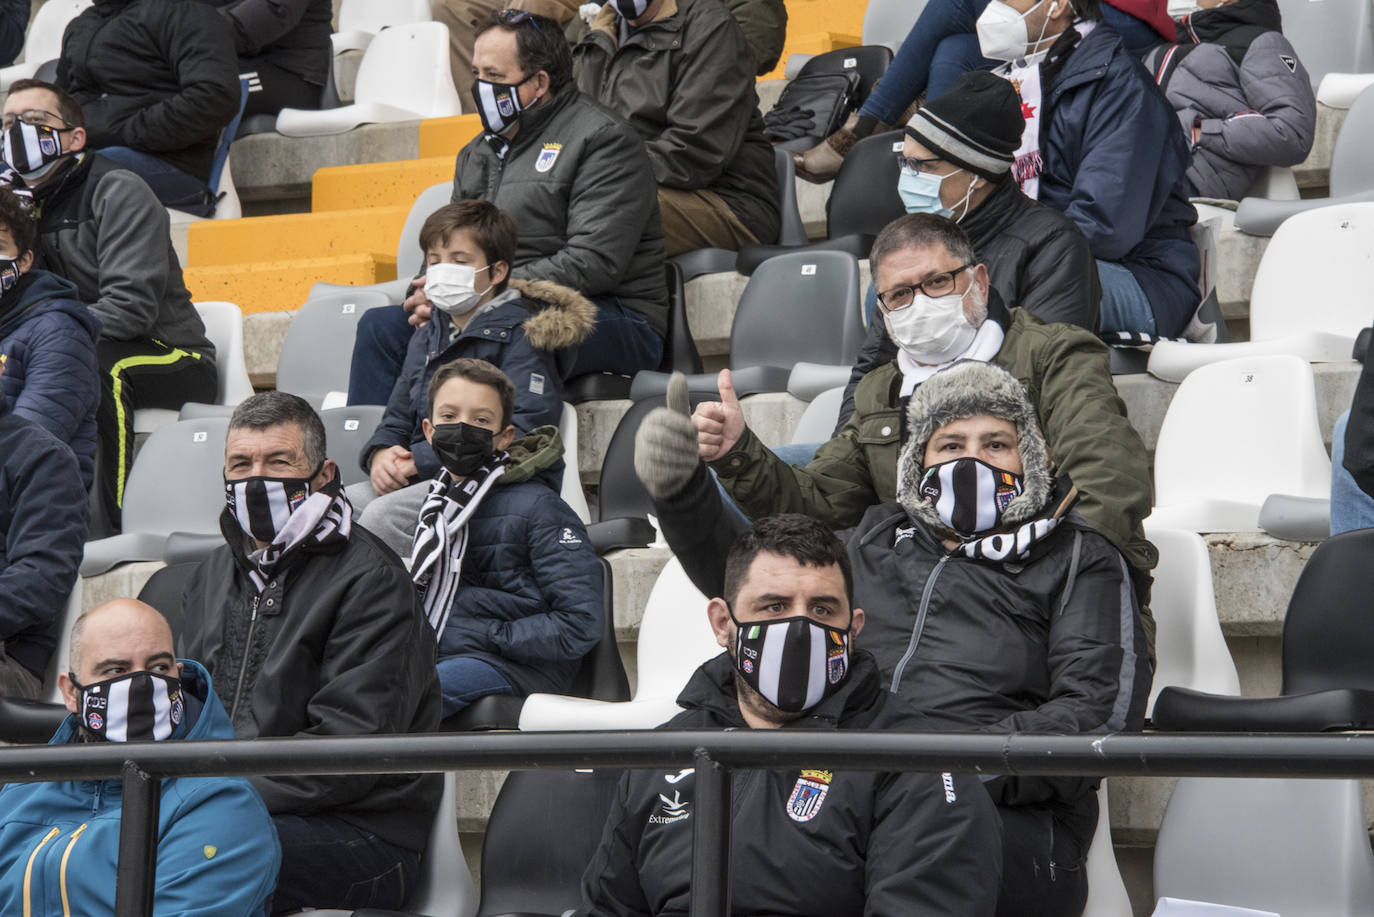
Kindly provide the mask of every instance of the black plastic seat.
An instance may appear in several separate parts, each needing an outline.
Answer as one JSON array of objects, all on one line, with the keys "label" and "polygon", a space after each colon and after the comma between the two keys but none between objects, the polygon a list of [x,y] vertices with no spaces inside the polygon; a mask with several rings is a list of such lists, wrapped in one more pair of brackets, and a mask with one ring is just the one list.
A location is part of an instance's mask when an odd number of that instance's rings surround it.
[{"label": "black plastic seat", "polygon": [[1374,553],[1374,528],[1341,533],[1319,544],[1299,576],[1287,609],[1282,640],[1282,686],[1279,698],[1243,698],[1216,696],[1170,687],[1159,692],[1153,711],[1154,724],[1161,730],[1187,731],[1306,732],[1374,728],[1374,621],[1369,612],[1369,596],[1374,593],[1374,567],[1368,560]]}]

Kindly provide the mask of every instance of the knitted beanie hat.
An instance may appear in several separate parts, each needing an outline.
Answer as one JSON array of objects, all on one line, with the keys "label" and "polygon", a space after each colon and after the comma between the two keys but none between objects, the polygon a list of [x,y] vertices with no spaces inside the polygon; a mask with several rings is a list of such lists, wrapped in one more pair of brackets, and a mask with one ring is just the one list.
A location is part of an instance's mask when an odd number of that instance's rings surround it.
[{"label": "knitted beanie hat", "polygon": [[1019,381],[1006,370],[993,364],[974,360],[964,360],[938,372],[916,387],[907,409],[907,437],[898,459],[897,500],[912,517],[937,528],[945,528],[934,506],[920,496],[920,484],[925,471],[924,458],[927,443],[939,428],[954,421],[978,415],[988,415],[1009,421],[1016,427],[1023,480],[1023,492],[1009,502],[1002,515],[1003,524],[1015,526],[1034,518],[1047,506],[1053,487],[1047,448],[1033,407]]},{"label": "knitted beanie hat", "polygon": [[1025,127],[1019,96],[1009,81],[988,71],[976,70],[962,74],[947,92],[917,110],[904,129],[907,134],[946,161],[993,181],[1008,173]]}]

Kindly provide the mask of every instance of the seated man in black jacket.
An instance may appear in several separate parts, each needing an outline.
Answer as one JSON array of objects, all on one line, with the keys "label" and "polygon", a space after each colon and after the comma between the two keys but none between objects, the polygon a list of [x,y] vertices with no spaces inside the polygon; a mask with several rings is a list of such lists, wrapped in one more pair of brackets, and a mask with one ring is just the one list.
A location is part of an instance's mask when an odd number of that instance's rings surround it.
[{"label": "seated man in black jacket", "polygon": [[[230,418],[225,461],[226,507],[219,522],[227,544],[215,550],[192,576],[185,593],[185,655],[203,662],[240,738],[411,733],[433,731],[441,714],[433,632],[418,605],[410,578],[396,556],[375,536],[353,523],[353,511],[341,490],[336,464],[326,457],[324,425],[305,401],[287,393],[267,392],[244,401]],[[279,913],[307,907],[398,908],[414,883],[442,786],[438,774],[360,775],[341,776],[256,777],[252,779],[272,815],[282,847],[282,863],[272,908]]]},{"label": "seated man in black jacket", "polygon": [[333,0],[212,0],[232,28],[240,73],[250,81],[243,116],[275,115],[283,108],[314,109],[318,107],[329,72],[332,53],[331,39],[333,12]]},{"label": "seated man in black jacket", "polygon": [[[996,814],[978,780],[964,775],[830,770],[837,762],[809,762],[814,769],[777,769],[738,776],[733,803],[731,913],[799,917],[822,914],[951,915],[974,917],[993,914],[1000,857]],[[864,623],[863,611],[854,605],[850,562],[840,541],[819,523],[798,514],[764,518],[735,541],[724,564],[723,588],[706,609],[722,654],[699,667],[677,701],[686,710],[665,724],[666,728],[872,730],[912,728],[922,719],[885,690],[873,656],[852,646]],[[695,808],[693,771],[635,771],[623,777],[597,853],[584,874],[584,917],[687,913],[689,902]]]}]

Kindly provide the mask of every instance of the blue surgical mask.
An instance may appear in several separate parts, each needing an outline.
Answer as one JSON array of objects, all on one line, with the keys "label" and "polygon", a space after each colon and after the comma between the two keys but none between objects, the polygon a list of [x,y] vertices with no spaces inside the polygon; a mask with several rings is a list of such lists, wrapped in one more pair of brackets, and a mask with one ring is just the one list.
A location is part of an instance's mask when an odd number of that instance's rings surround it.
[{"label": "blue surgical mask", "polygon": [[939,176],[926,172],[914,172],[904,168],[901,172],[898,182],[898,192],[907,213],[931,213],[948,218],[953,212],[949,209],[943,207],[940,192],[943,181],[947,176]]}]

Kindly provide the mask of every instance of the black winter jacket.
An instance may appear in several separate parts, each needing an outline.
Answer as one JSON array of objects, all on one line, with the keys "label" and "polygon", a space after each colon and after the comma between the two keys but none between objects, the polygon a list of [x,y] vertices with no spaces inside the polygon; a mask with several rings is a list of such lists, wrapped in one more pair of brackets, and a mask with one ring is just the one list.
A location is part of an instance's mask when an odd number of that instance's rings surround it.
[{"label": "black winter jacket", "polygon": [[658,185],[669,188],[717,193],[761,244],[771,244],[777,240],[780,223],[774,153],[765,136],[755,88],[754,57],[743,32],[720,0],[666,0],[654,20],[632,31],[622,44],[618,40],[619,25],[613,4],[603,7],[586,38],[575,48],[578,87],[582,92],[626,118],[644,140]]},{"label": "black winter jacket", "polygon": [[[1001,856],[997,815],[977,779],[963,775],[828,770],[834,762],[810,762],[812,770],[738,771],[732,784],[731,913],[742,915],[857,917],[864,915],[991,915],[996,908]],[[635,771],[623,776],[596,855],[583,875],[584,907],[577,913],[591,917],[686,915],[689,909],[694,811],[694,773],[686,772]],[[875,730],[912,728],[917,716],[893,713],[898,700],[884,693],[872,655],[856,649],[849,679],[834,695],[783,729]],[[748,728],[740,714],[729,656],[721,654],[698,668],[677,701],[687,709],[664,726],[675,729]],[[793,793],[820,788],[824,792],[807,819]]]},{"label": "black winter jacket", "polygon": [[331,41],[333,10],[332,0],[211,0],[232,27],[236,50],[240,59],[260,58],[321,88],[327,80],[332,52]]},{"label": "black winter jacket", "polygon": [[516,219],[520,230],[513,274],[520,279],[550,281],[573,289],[590,298],[614,296],[627,308],[641,314],[658,334],[666,335],[668,302],[664,274],[664,245],[653,173],[638,134],[621,118],[567,86],[548,101],[521,114],[518,130],[503,160],[482,133],[460,150],[455,170],[453,200],[478,198],[490,201]]},{"label": "black winter jacket", "polygon": [[181,266],[170,238],[168,213],[141,178],[94,153],[86,153],[35,191],[38,208],[38,265],[75,284],[79,298],[101,319],[101,337],[111,340],[157,339],[163,343],[213,359],[215,353],[183,280]]},{"label": "black winter jacket", "polygon": [[64,34],[56,81],[81,103],[90,149],[121,145],[159,157],[206,183],[220,134],[239,110],[238,64],[231,31],[213,8],[197,0],[103,0],[74,18]]},{"label": "black winter jacket", "polygon": [[[347,542],[327,548],[302,547],[286,554],[260,596],[245,572],[248,566],[242,531],[226,509],[220,522],[227,544],[215,550],[192,575],[184,593],[185,627],[183,654],[199,661],[209,670],[239,738],[425,733],[438,726],[440,707],[433,632],[416,601],[414,587],[398,558],[375,536],[354,522]],[[375,775],[252,777],[270,813],[330,813],[399,847],[422,853],[442,788],[439,775]]]}]

